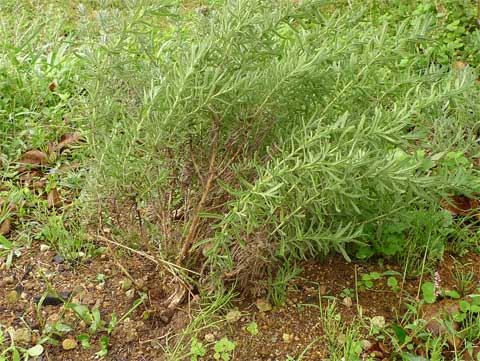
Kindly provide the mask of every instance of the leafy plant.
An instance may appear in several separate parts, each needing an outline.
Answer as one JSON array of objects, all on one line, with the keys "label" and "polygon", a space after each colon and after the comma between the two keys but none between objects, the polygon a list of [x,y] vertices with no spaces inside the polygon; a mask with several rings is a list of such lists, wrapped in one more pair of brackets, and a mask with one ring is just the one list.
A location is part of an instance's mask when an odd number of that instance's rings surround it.
[{"label": "leafy plant", "polygon": [[253,336],[257,335],[259,333],[258,326],[256,322],[251,322],[246,328],[247,331]]},{"label": "leafy plant", "polygon": [[466,320],[469,315],[476,318],[480,315],[480,295],[474,295],[468,300],[459,300],[459,312],[453,315],[454,320],[458,322],[462,322]]},{"label": "leafy plant", "polygon": [[362,274],[361,278],[358,282],[358,286],[359,290],[363,291],[366,289],[370,289],[374,287],[374,281],[379,280],[382,276],[380,273],[376,272],[371,272],[367,274]]},{"label": "leafy plant", "polygon": [[15,339],[13,334],[15,329],[9,328],[6,329],[8,336],[10,340],[10,344],[8,347],[4,347],[5,338],[4,334],[3,327],[0,327],[0,361],[5,361],[9,360],[16,361],[27,360],[31,357],[36,358],[43,354],[44,348],[41,343],[37,343],[37,344],[29,348],[25,348],[18,345],[14,342]]},{"label": "leafy plant", "polygon": [[423,298],[425,302],[430,304],[435,303],[435,302],[437,298],[436,291],[437,291],[433,282],[424,282],[422,285],[422,290]]},{"label": "leafy plant", "polygon": [[400,286],[399,288],[398,282],[396,278],[392,276],[389,276],[387,280],[387,284],[393,292],[399,292],[400,290]]},{"label": "leafy plant", "polygon": [[6,257],[5,264],[7,268],[11,268],[14,256],[19,257],[21,254],[21,247],[19,247],[16,243],[16,242],[9,241],[7,238],[0,234],[0,256],[5,257]]},{"label": "leafy plant", "polygon": [[[156,14],[147,12],[132,16],[126,36],[112,35],[98,52],[86,46],[78,55],[91,71],[87,88],[92,97],[93,153],[97,157],[90,181],[90,197],[96,199],[114,198],[128,208],[143,210],[138,213],[161,257],[182,264],[202,259],[212,282],[228,279],[243,287],[250,279],[276,273],[277,267],[303,259],[321,257],[333,250],[349,258],[354,254],[421,259],[426,248],[432,261],[443,254],[446,234],[452,230],[438,209],[441,197],[449,193],[465,194],[480,190],[479,182],[458,152],[468,155],[475,145],[466,141],[472,133],[477,107],[470,92],[476,92],[474,76],[467,71],[447,73],[444,69],[430,65],[431,55],[418,62],[420,44],[429,44],[425,34],[435,29],[430,18],[423,13],[381,26],[369,20],[361,1],[358,10],[329,14],[315,1],[304,1],[298,6],[286,1],[281,6],[249,0],[241,0],[217,9],[215,15],[172,24],[167,36],[156,25]],[[463,167],[466,171],[456,175],[451,162]],[[137,48],[149,38],[150,49]],[[466,104],[469,112],[452,104]],[[176,29],[190,29],[172,36]],[[121,49],[131,49],[128,57]],[[131,234],[133,226],[123,230]],[[111,213],[111,219],[121,216]]]},{"label": "leafy plant", "polygon": [[203,345],[197,338],[193,337],[191,340],[190,345],[190,351],[191,361],[197,361],[199,357],[202,357],[206,355],[206,350]]},{"label": "leafy plant", "polygon": [[219,359],[226,361],[230,360],[231,356],[231,354],[235,348],[235,343],[232,342],[225,337],[218,341],[214,344],[214,355],[213,355],[216,360],[221,360]]}]

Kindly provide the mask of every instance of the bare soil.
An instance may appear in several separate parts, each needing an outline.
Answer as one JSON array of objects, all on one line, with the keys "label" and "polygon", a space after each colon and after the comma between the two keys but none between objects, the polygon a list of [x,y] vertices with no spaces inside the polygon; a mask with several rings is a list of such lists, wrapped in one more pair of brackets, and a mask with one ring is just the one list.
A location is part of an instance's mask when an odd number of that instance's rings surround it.
[{"label": "bare soil", "polygon": [[[99,308],[103,319],[108,322],[113,312],[119,318],[131,309],[134,302],[143,291],[148,297],[144,304],[133,311],[113,332],[110,338],[109,354],[104,360],[164,360],[166,341],[190,322],[198,307],[194,298],[189,297],[171,314],[165,314],[165,302],[173,291],[171,276],[158,269],[156,265],[138,256],[121,252],[114,258],[108,253],[76,266],[54,262],[55,251],[49,250],[40,251],[40,244],[35,244],[28,251],[15,260],[11,269],[1,268],[0,306],[0,323],[7,327],[30,328],[32,337],[30,345],[34,344],[45,325],[60,319],[74,328],[69,335],[58,337],[58,345],[43,344],[47,348],[40,360],[87,360],[95,358],[95,354],[99,349],[101,333],[93,335],[90,350],[79,346],[69,352],[61,348],[61,341],[87,331],[85,324],[61,305],[41,307],[37,313],[34,299],[48,291],[72,292],[71,302]],[[414,300],[418,293],[419,278],[406,279],[400,292],[393,292],[386,283],[386,276],[375,282],[375,288],[358,291],[356,280],[363,274],[393,270],[401,272],[399,266],[349,263],[339,256],[331,256],[324,263],[314,262],[301,265],[304,271],[289,287],[285,304],[260,313],[256,299],[242,299],[236,305],[244,316],[231,323],[225,321],[203,331],[199,338],[203,342],[207,343],[203,338],[218,340],[225,337],[236,343],[233,360],[285,360],[289,356],[296,358],[304,352],[302,360],[328,360],[327,336],[321,326],[322,309],[335,298],[342,322],[349,324],[362,313],[362,321],[377,316],[383,316],[387,324],[396,320],[404,311],[402,304],[409,300]],[[472,254],[457,260],[447,255],[438,267],[443,289],[458,289],[458,282],[455,277],[456,264],[462,264],[476,274],[476,284],[480,273],[480,256]],[[389,343],[378,345],[374,339],[370,341],[378,350],[378,359],[389,359],[391,350]],[[255,337],[244,329],[254,320],[258,325],[259,332]],[[126,272],[133,278],[134,284],[130,292],[124,288]],[[345,289],[352,291],[351,303],[345,299]],[[104,283],[98,280],[99,273],[105,275]],[[210,354],[206,359],[213,359]]]}]

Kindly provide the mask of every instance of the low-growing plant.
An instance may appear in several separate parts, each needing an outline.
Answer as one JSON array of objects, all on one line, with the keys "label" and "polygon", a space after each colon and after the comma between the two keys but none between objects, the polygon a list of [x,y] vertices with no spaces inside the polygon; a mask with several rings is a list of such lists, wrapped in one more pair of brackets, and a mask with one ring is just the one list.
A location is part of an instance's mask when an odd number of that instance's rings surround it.
[{"label": "low-growing plant", "polygon": [[258,326],[256,322],[252,322],[248,325],[247,325],[246,329],[252,336],[256,336],[259,333]]},{"label": "low-growing plant", "polygon": [[214,353],[213,355],[214,359],[218,360],[229,361],[235,348],[235,343],[234,343],[227,338],[225,337],[220,340],[215,342],[214,347]]},{"label": "low-growing plant", "polygon": [[[0,361],[10,361],[8,360],[16,361],[27,360],[30,358],[36,358],[42,355],[44,348],[41,343],[37,343],[37,344],[29,348],[25,348],[15,343],[14,332],[16,331],[12,328],[6,328],[6,330],[4,331],[4,327],[0,325]],[[6,331],[11,344],[8,346],[4,345],[6,341],[4,333]]]},{"label": "low-growing plant", "polygon": [[191,361],[197,361],[199,357],[202,357],[206,355],[206,350],[202,342],[200,342],[197,338],[193,337],[190,342],[190,351]]}]

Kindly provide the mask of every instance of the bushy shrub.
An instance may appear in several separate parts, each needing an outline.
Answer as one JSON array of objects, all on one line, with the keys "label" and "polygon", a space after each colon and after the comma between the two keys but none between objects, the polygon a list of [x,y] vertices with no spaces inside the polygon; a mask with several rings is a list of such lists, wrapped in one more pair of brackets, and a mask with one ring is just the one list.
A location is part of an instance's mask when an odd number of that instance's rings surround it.
[{"label": "bushy shrub", "polygon": [[[433,19],[423,14],[399,24],[372,24],[362,11],[328,14],[320,1],[306,1],[298,5],[288,1],[235,0],[175,23],[175,9],[151,5],[132,11],[128,21],[116,23],[109,12],[104,13],[105,29],[122,24],[116,31],[105,31],[99,40],[102,52],[94,52],[85,47],[81,56],[91,65],[92,77],[87,89],[97,106],[91,116],[96,159],[90,190],[100,200],[113,199],[106,208],[114,226],[138,230],[141,238],[156,246],[160,255],[191,267],[200,266],[205,275],[219,279],[236,279],[244,282],[265,275],[266,270],[282,259],[297,260],[321,256],[335,250],[348,258],[373,245],[373,251],[395,257],[404,247],[384,252],[378,247],[385,224],[408,219],[401,214],[435,212],[443,195],[477,192],[480,186],[469,160],[463,173],[444,162],[452,150],[472,156],[478,153],[474,126],[479,106],[471,94],[478,91],[472,70],[451,71],[434,63],[435,58],[416,57],[429,32]],[[437,226],[400,232],[399,244],[416,232],[437,232]],[[118,219],[130,210],[134,215],[129,226]]]}]

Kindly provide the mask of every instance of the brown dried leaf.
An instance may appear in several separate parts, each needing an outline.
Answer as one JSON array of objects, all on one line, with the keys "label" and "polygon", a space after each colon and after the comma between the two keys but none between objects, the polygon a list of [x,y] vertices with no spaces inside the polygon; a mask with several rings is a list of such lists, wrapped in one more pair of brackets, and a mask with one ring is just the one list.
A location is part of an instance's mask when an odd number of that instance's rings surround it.
[{"label": "brown dried leaf", "polygon": [[66,172],[78,170],[80,167],[80,163],[76,161],[71,162],[73,163],[68,164],[64,164],[58,169],[59,173],[64,173]]},{"label": "brown dried leaf", "polygon": [[52,142],[48,142],[47,145],[48,153],[51,158],[56,150],[57,146],[56,144]]},{"label": "brown dried leaf", "polygon": [[41,172],[35,171],[29,171],[31,172],[26,172],[21,174],[19,178],[21,183],[24,185],[28,185],[27,186],[36,179],[40,178],[42,174]]},{"label": "brown dried leaf", "polygon": [[48,207],[49,208],[56,207],[60,207],[62,204],[61,198],[59,193],[56,189],[52,189],[48,195],[47,199]]},{"label": "brown dried leaf", "polygon": [[[452,345],[460,346],[460,340],[456,337],[452,337],[445,321],[447,319],[453,320],[453,315],[460,311],[457,300],[445,299],[433,304],[426,304],[421,308],[422,317],[427,323],[426,330],[437,336],[443,335],[448,337],[448,342]],[[458,322],[452,321],[454,330],[458,330],[460,326]]]},{"label": "brown dried leaf", "polygon": [[441,199],[441,203],[444,209],[448,210],[451,214],[456,215],[467,216],[471,215],[480,208],[480,202],[476,199],[472,199],[465,196],[452,196],[449,200]]},{"label": "brown dried leaf", "polygon": [[41,180],[37,180],[32,183],[32,188],[35,189],[44,189],[46,185],[46,180],[44,179],[39,179]]},{"label": "brown dried leaf", "polygon": [[57,148],[59,150],[72,144],[78,142],[81,138],[81,136],[79,132],[75,132],[73,133],[69,133],[63,134],[60,138]]},{"label": "brown dried leaf", "polygon": [[48,159],[47,155],[43,152],[38,150],[30,150],[23,154],[18,163],[22,164],[39,165],[45,165],[48,163]]},{"label": "brown dried leaf", "polygon": [[8,219],[7,219],[3,221],[0,226],[0,235],[6,235],[10,232],[12,228],[11,221]]}]

